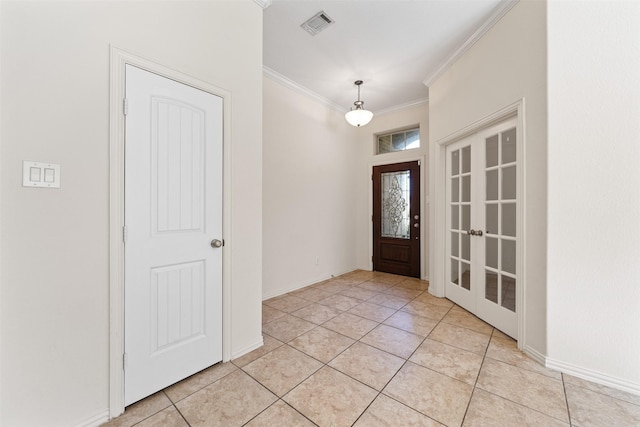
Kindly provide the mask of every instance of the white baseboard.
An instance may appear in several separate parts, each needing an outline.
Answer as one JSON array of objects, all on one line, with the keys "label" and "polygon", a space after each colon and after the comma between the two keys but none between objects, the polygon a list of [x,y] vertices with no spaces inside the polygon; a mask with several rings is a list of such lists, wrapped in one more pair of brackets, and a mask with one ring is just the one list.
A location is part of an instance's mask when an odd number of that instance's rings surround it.
[{"label": "white baseboard", "polygon": [[263,301],[272,298],[291,292],[295,291],[314,284],[351,272],[359,268],[353,268],[343,272],[328,276],[323,276],[306,281],[295,283],[297,284],[292,285],[283,291],[278,291],[267,294],[263,294]]},{"label": "white baseboard", "polygon": [[525,347],[523,348],[523,352],[543,366],[546,366],[546,362],[547,362],[546,356],[541,353],[537,350],[525,344]]},{"label": "white baseboard", "polygon": [[104,409],[104,410],[95,415],[90,418],[79,423],[74,427],[97,427],[106,422],[109,421],[109,409]]},{"label": "white baseboard", "polygon": [[592,370],[549,358],[546,358],[545,365],[547,367],[582,379],[623,391],[636,395],[640,395],[640,384],[617,378]]},{"label": "white baseboard", "polygon": [[236,353],[232,354],[231,360],[237,359],[238,358],[250,352],[263,346],[264,345],[264,341],[262,336],[260,336],[260,340],[256,343],[248,346],[236,352]]}]

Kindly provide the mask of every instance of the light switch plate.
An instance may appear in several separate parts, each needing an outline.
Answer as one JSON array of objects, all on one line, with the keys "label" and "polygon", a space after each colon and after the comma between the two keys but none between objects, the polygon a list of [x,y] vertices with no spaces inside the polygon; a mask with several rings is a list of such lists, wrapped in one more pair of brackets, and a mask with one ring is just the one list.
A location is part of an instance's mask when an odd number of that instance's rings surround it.
[{"label": "light switch plate", "polygon": [[58,164],[47,163],[28,161],[23,161],[23,187],[60,188],[60,165]]}]

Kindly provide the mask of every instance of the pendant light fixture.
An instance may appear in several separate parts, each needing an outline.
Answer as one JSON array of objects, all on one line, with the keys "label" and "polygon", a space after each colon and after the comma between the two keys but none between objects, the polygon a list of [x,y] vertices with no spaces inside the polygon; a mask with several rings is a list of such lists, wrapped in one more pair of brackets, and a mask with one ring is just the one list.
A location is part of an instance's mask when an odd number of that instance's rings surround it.
[{"label": "pendant light fixture", "polygon": [[358,100],[354,102],[355,108],[351,110],[345,114],[345,118],[350,125],[358,127],[368,124],[371,120],[373,116],[373,112],[363,109],[364,102],[360,100],[360,87],[363,83],[363,80],[358,80],[353,83],[358,87]]}]

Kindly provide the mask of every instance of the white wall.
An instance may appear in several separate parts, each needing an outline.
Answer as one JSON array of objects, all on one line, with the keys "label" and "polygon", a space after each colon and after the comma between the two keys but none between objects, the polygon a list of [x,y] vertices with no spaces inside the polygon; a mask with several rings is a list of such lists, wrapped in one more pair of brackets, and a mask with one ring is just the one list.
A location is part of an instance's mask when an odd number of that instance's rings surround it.
[{"label": "white wall", "polygon": [[264,78],[264,115],[263,119],[264,139],[263,162],[263,295],[265,299],[356,269],[355,229],[356,183],[358,169],[355,164],[358,142],[356,129],[347,124],[342,114],[269,78]]},{"label": "white wall", "polygon": [[[109,301],[108,215],[109,173],[109,44],[231,91],[232,206],[232,355],[261,341],[260,303],[261,299],[262,223],[260,184],[262,176],[261,118],[262,110],[262,9],[250,0],[229,2],[84,2],[1,2],[1,147],[1,286],[0,385],[2,392],[0,424],[8,426],[73,426],[99,420],[108,409]],[[48,190],[21,187],[22,160],[43,161],[61,163],[61,190]]]},{"label": "white wall", "polygon": [[549,108],[548,223],[548,356],[553,366],[640,394],[640,49],[640,2],[602,1],[574,3],[551,1],[548,8],[549,69],[548,74]]},{"label": "white wall", "polygon": [[[430,86],[430,191],[432,195],[430,228],[432,244],[437,236],[444,244],[444,227],[436,229],[437,206],[444,206],[444,200],[432,200],[437,188],[445,188],[441,173],[444,169],[444,159],[437,142],[525,97],[525,151],[526,195],[524,199],[526,223],[525,259],[526,267],[526,348],[543,356],[546,352],[546,228],[547,111],[546,88],[546,2],[521,1],[490,30],[448,70]],[[444,287],[444,245],[438,248],[431,246],[430,271],[432,288]]]},{"label": "white wall", "polygon": [[[428,244],[429,238],[428,227],[428,175],[429,107],[428,103],[424,102],[404,109],[376,115],[368,125],[357,129],[358,133],[357,145],[358,149],[357,205],[356,235],[357,239],[357,264],[360,269],[368,270],[372,269],[372,225],[371,221],[372,209],[372,187],[371,174],[373,165],[397,163],[418,158],[424,158],[423,167],[424,179],[421,183],[422,187],[421,204],[422,217],[421,221],[422,229],[421,241],[422,245],[421,254],[422,262],[421,275],[423,279],[429,279],[428,262]],[[420,148],[401,152],[387,153],[380,155],[376,155],[376,135],[416,126],[420,126]]]}]

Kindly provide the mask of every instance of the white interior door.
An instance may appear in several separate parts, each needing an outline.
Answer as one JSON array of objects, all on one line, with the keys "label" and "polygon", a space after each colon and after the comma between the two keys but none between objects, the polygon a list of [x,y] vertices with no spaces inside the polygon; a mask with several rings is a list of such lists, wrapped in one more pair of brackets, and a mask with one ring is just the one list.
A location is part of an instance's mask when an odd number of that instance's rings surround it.
[{"label": "white interior door", "polygon": [[222,240],[222,98],[132,66],[126,65],[126,94],[128,109],[125,128],[125,405],[130,404],[222,360],[222,247],[214,248],[213,239]]},{"label": "white interior door", "polygon": [[518,286],[516,266],[517,231],[517,161],[516,120],[513,119],[474,134],[447,147],[447,260],[445,293],[447,297],[512,337],[517,338],[518,322],[516,311],[516,297]]}]

